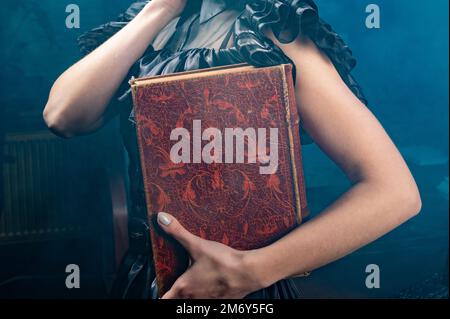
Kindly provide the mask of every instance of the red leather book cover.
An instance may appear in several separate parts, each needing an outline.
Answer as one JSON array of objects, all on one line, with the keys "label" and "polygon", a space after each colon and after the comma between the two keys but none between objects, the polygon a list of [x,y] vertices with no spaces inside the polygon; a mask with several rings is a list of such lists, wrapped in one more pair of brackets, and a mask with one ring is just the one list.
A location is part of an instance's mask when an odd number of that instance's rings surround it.
[{"label": "red leather book cover", "polygon": [[302,166],[299,130],[299,118],[296,106],[291,65],[282,65],[258,69],[248,66],[237,66],[182,73],[173,75],[131,80],[137,131],[149,218],[154,260],[160,296],[168,291],[176,280],[188,267],[189,259],[184,249],[160,230],[155,219],[158,212],[166,212],[173,215],[191,232],[203,238],[219,242],[240,250],[249,250],[267,246],[297,227],[308,213]]}]

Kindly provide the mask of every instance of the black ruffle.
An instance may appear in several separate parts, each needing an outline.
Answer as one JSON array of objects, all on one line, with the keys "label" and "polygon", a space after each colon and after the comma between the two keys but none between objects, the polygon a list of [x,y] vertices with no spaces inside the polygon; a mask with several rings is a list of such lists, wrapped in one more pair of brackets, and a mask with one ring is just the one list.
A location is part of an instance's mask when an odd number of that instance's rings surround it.
[{"label": "black ruffle", "polygon": [[243,62],[242,58],[236,50],[230,49],[217,50],[206,48],[185,50],[173,53],[167,50],[155,51],[155,53],[146,55],[139,62],[140,76],[151,76],[162,75],[186,71],[201,69],[218,66],[230,65]]},{"label": "black ruffle", "polygon": [[248,3],[243,13],[235,25],[236,47],[249,63],[258,66],[290,62],[281,49],[264,35],[264,28],[271,28],[277,40],[283,43],[289,43],[293,41],[300,35],[309,37],[319,49],[326,53],[345,82],[353,92],[363,103],[367,105],[367,100],[358,84],[351,74],[351,72],[357,64],[351,50],[329,24],[320,19],[318,7],[312,0],[253,0]]},{"label": "black ruffle", "polygon": [[[167,59],[162,59],[165,67],[157,66],[162,73],[152,71],[147,67],[136,76],[164,74],[169,71],[178,72],[183,70],[183,66],[188,65],[190,71],[195,66],[215,66],[215,63],[201,63],[206,62],[228,61],[245,62],[257,66],[265,66],[283,63],[293,63],[288,57],[284,55],[283,51],[264,35],[264,29],[270,27],[277,39],[282,43],[289,43],[293,41],[300,35],[309,36],[319,49],[326,53],[345,82],[353,92],[366,105],[367,101],[361,88],[351,74],[351,72],[357,64],[351,50],[329,24],[320,19],[318,6],[311,0],[251,0],[249,1],[240,1],[240,6],[247,3],[235,25],[235,47],[231,50],[223,50],[219,53],[208,51],[205,57],[195,55],[206,53],[201,49],[188,50],[189,52],[181,55],[177,53],[173,55],[174,61],[165,61],[171,58],[166,55]],[[79,37],[78,43],[82,52],[88,54],[120,30],[140,12],[150,0],[141,0],[133,3],[128,10],[119,16],[117,20],[102,25],[86,33]],[[227,51],[232,55],[230,59],[226,59]],[[216,56],[220,56],[220,59],[210,60]],[[156,62],[150,65],[156,66]],[[173,66],[177,63],[181,63],[177,66]],[[225,65],[225,62],[218,65]],[[149,56],[154,56],[152,52]],[[238,7],[235,3],[234,8]]]},{"label": "black ruffle", "polygon": [[319,20],[318,13],[318,9],[314,2],[306,0],[304,1],[296,0],[292,1],[280,0],[256,0],[248,3],[244,15],[244,19],[249,19],[252,29],[257,30],[261,30],[265,27],[271,27],[274,34],[281,43],[289,43],[296,39],[299,34],[311,34],[315,31]]}]

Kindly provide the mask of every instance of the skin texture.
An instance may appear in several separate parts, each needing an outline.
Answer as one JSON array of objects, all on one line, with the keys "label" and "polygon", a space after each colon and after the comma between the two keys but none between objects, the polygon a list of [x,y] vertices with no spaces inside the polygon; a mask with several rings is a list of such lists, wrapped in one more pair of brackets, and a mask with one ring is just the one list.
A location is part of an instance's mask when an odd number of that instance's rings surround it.
[{"label": "skin texture", "polygon": [[[43,116],[49,128],[58,135],[66,138],[89,133],[103,126],[106,120],[105,111],[115,93],[123,81],[132,65],[140,58],[161,29],[182,12],[187,0],[154,0],[145,7],[139,15],[119,32],[93,52],[68,69],[57,79],[52,88]],[[101,81],[106,77],[110,81]]]},{"label": "skin texture", "polygon": [[[421,210],[421,200],[417,186],[406,164],[396,147],[374,115],[354,95],[342,80],[329,59],[317,49],[311,40],[300,38],[289,44],[279,44],[269,30],[266,34],[293,60],[298,70],[296,92],[299,111],[305,129],[319,146],[345,173],[353,184],[351,188],[317,217],[270,246],[252,251],[238,251],[218,243],[204,240],[189,233],[170,214],[162,214],[159,219],[161,227],[181,243],[191,253],[192,265],[163,298],[242,298],[250,293],[269,286],[282,279],[316,269],[342,257],[375,240],[416,215]],[[50,129],[62,136],[67,137],[89,133],[102,126],[105,120],[105,110],[112,97],[134,62],[140,57],[156,35],[167,23],[182,12],[186,2],[179,0],[153,0],[131,23],[92,53],[66,71],[54,84],[43,115]],[[105,77],[110,79],[107,85],[99,79]],[[93,89],[96,83],[103,83]]]}]

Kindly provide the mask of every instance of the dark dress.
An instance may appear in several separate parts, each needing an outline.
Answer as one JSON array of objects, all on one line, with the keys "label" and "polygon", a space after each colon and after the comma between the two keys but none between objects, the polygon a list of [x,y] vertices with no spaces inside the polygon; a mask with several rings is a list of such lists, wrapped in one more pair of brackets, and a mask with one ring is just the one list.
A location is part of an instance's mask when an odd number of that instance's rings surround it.
[{"label": "dark dress", "polygon": [[[172,27],[173,31],[166,31],[167,35],[156,39],[163,43],[162,48],[156,49],[151,45],[145,54],[132,68],[129,75],[134,77],[161,75],[190,70],[241,63],[248,63],[255,66],[266,66],[292,62],[271,40],[264,36],[262,30],[266,27],[272,28],[274,34],[281,43],[293,42],[299,34],[307,36],[330,58],[344,81],[356,95],[365,103],[366,101],[358,85],[350,73],[356,63],[351,51],[329,25],[319,18],[317,5],[311,0],[263,0],[239,1],[233,0],[203,0],[203,2],[188,0],[188,7]],[[129,156],[129,177],[130,185],[129,226],[130,248],[120,267],[111,295],[114,298],[155,298],[155,276],[153,267],[143,184],[139,161],[134,119],[129,89],[125,80],[118,94],[118,103],[110,107],[109,112],[120,112],[122,136]],[[89,53],[132,20],[148,1],[137,1],[116,21],[108,23],[90,31],[80,37],[79,42],[82,52]],[[205,48],[187,48],[186,42],[191,33],[199,30],[199,24],[215,18],[215,26],[230,25],[222,36],[223,42],[219,49]],[[247,298],[270,299],[285,299],[300,298],[301,294],[291,278],[279,282],[270,287],[254,293]],[[302,143],[308,143],[308,137],[300,128],[302,135]],[[220,14],[230,9],[238,14]],[[226,46],[232,36],[233,47]],[[211,32],[211,26],[205,31]],[[217,33],[222,30],[212,30]]]}]

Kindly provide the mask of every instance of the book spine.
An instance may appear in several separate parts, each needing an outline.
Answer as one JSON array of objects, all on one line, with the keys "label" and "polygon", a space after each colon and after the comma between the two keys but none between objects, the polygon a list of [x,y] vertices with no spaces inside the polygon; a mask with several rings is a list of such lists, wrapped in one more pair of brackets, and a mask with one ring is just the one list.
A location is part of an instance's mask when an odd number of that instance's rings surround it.
[{"label": "book spine", "polygon": [[[158,268],[159,262],[158,257],[158,253],[161,249],[158,245],[159,236],[155,225],[158,212],[155,212],[152,206],[151,193],[148,187],[149,183],[147,178],[146,167],[144,157],[144,143],[142,135],[139,114],[135,112],[136,120],[136,130],[138,146],[140,157],[141,169],[144,187],[146,201],[147,215],[147,221],[149,226],[150,240],[152,251],[152,257],[155,268]],[[158,289],[158,297],[162,297],[170,288],[168,285],[168,279],[163,275],[161,271],[157,271],[155,272]],[[133,106],[136,112],[138,105],[138,97],[139,91],[142,87],[137,84],[134,78],[130,80],[133,102]]]},{"label": "book spine", "polygon": [[294,85],[291,65],[286,64],[280,66],[282,74],[284,99],[286,110],[286,117],[289,141],[289,148],[293,180],[293,187],[295,195],[295,201],[297,212],[298,222],[300,225],[303,219],[309,214],[308,210],[304,177],[302,161],[301,143],[299,130],[300,120],[295,95],[295,89]]}]

